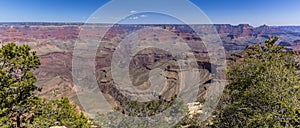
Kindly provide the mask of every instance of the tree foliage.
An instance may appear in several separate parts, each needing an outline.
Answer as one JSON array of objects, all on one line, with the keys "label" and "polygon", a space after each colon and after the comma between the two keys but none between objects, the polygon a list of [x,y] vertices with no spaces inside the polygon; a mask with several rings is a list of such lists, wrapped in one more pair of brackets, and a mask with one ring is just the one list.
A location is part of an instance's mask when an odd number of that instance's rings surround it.
[{"label": "tree foliage", "polygon": [[87,128],[91,127],[91,125],[88,120],[83,113],[78,113],[76,110],[75,105],[71,104],[70,103],[68,98],[62,97],[61,99],[49,101],[43,99],[36,101],[36,107],[33,111],[34,114],[33,117],[34,120],[31,122],[27,122],[27,127],[34,127],[38,126],[42,127],[59,126],[65,126],[69,128]]},{"label": "tree foliage", "polygon": [[33,70],[39,67],[40,63],[39,59],[35,52],[30,52],[30,47],[26,45],[21,46],[17,46],[17,45],[13,43],[9,43],[1,47],[0,52],[0,104],[1,102],[0,117],[2,117],[0,121],[6,124],[13,124],[19,127],[23,121],[27,117],[26,114],[28,114],[30,110],[30,103],[35,97],[31,94],[38,88],[34,84],[36,80],[32,70]]},{"label": "tree foliage", "polygon": [[265,44],[257,44],[246,49],[244,60],[233,65],[228,71],[227,76],[229,80],[229,84],[227,85],[214,119],[214,123],[213,127],[300,127],[300,71],[299,58],[292,53],[287,51],[281,46],[274,44],[279,38],[273,37],[265,42]]},{"label": "tree foliage", "polygon": [[[128,128],[161,128],[170,127],[179,121],[182,117],[188,113],[188,107],[181,98],[174,95],[170,101],[165,101],[160,98],[156,100],[149,102],[127,101],[124,102],[126,108],[122,108],[118,107],[114,109],[114,111],[106,113],[98,113],[94,120],[94,124],[106,128],[117,128],[121,127]],[[172,103],[172,105],[169,104]]]},{"label": "tree foliage", "polygon": [[19,46],[14,43],[9,43],[0,47],[0,121],[1,127],[5,127],[9,128],[14,127],[47,127],[55,125],[62,125],[70,127],[90,127],[90,123],[88,123],[88,120],[82,113],[78,114],[75,109],[75,106],[70,104],[68,98],[63,98],[58,100],[48,101],[44,99],[39,98],[33,94],[40,89],[33,84],[37,81],[33,71],[39,67],[40,63],[39,57],[36,54],[36,52],[32,51],[28,45]]}]

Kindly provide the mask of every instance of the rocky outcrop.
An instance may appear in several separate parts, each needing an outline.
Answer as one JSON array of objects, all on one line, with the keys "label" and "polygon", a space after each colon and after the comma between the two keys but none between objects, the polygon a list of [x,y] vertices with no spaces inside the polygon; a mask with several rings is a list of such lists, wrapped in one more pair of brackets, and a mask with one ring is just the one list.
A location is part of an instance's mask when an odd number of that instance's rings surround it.
[{"label": "rocky outcrop", "polygon": [[[140,39],[142,41],[159,41],[164,42],[177,41],[181,40],[187,43],[191,49],[190,53],[197,59],[197,67],[203,75],[203,84],[199,85],[199,97],[205,97],[205,93],[209,86],[211,74],[219,67],[210,63],[210,59],[201,38],[196,35],[194,31],[187,25],[114,25],[106,34],[100,47],[96,55],[96,59],[95,63],[97,71],[98,82],[102,92],[110,95],[121,106],[122,101],[130,99],[124,99],[124,94],[131,95],[155,95],[169,101],[178,91],[178,81],[180,72],[174,63],[174,59],[170,53],[151,49],[147,51],[141,52],[132,57],[130,64],[130,76],[134,86],[141,90],[147,90],[150,84],[149,82],[151,70],[155,69],[155,67],[162,66],[163,74],[166,81],[164,90],[158,93],[136,93],[121,89],[116,87],[112,81],[110,69],[107,67],[111,66],[112,57],[119,43],[129,35],[138,30],[148,27],[154,27],[169,31],[175,35],[169,36],[161,34],[144,35],[148,38]],[[78,41],[79,32],[83,24],[39,23],[0,23],[0,42],[16,42],[19,44],[27,43],[37,52],[41,59],[41,65],[39,69],[35,71],[38,79],[37,85],[44,88],[40,95],[53,98],[53,91],[59,96],[67,96],[72,98],[76,103],[76,96],[72,81],[72,54],[75,42]],[[233,53],[239,53],[249,45],[256,43],[263,42],[268,38],[272,36],[279,36],[281,44],[299,53],[300,49],[300,27],[277,27],[264,25],[257,27],[253,27],[247,24],[236,25],[222,24],[215,25],[215,27],[220,36],[228,56]],[[88,36],[102,33],[107,29],[107,25],[92,25],[86,28],[88,32],[83,36]],[[232,60],[243,57],[239,54],[235,54],[227,58]],[[198,25],[203,29],[207,25]],[[168,69],[167,64],[172,64]],[[122,50],[126,52],[126,46]]]}]

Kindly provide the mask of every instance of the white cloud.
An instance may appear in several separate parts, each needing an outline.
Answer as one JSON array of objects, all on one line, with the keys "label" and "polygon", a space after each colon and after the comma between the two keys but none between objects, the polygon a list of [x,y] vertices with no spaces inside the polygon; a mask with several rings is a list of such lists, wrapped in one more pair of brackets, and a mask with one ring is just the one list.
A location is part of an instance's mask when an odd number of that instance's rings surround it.
[{"label": "white cloud", "polygon": [[140,15],[141,18],[143,18],[147,17],[147,15]]},{"label": "white cloud", "polygon": [[133,14],[137,13],[137,11],[135,10],[131,10],[130,13]]},{"label": "white cloud", "polygon": [[140,18],[137,16],[132,16],[134,17],[130,17],[129,19],[134,20],[136,20]]}]

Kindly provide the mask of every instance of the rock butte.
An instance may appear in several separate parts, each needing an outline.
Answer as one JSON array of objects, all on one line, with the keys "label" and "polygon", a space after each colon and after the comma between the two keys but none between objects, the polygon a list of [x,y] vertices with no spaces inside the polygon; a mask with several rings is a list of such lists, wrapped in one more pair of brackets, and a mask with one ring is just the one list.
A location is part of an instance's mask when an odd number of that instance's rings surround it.
[{"label": "rock butte", "polygon": [[[78,103],[74,86],[72,82],[72,52],[75,44],[79,39],[80,30],[84,24],[78,23],[0,23],[0,41],[4,44],[8,42],[15,42],[18,44],[28,44],[37,52],[41,59],[41,65],[39,69],[35,71],[38,78],[37,85],[44,88],[38,95],[51,99],[55,98],[53,92],[55,91],[57,96],[68,96],[74,103]],[[185,25],[114,25],[106,34],[102,41],[106,41],[105,45],[100,46],[96,56],[96,66],[99,86],[102,92],[110,95],[117,105],[123,100],[118,89],[113,86],[111,78],[111,73],[109,68],[112,56],[119,41],[125,38],[128,34],[145,27],[157,27],[161,29],[167,30],[177,35],[176,37],[170,37],[170,39],[162,38],[165,36],[153,35],[148,35],[144,40],[177,40],[179,37],[191,46],[199,45],[191,52],[197,59],[198,69],[201,69],[200,73],[204,76],[202,80],[203,84],[199,84],[199,92],[198,97],[205,97],[210,82],[212,70],[216,69],[218,66],[210,63],[210,59],[206,54],[210,51],[206,51],[204,46],[201,46],[201,38],[197,37],[192,29]],[[300,27],[294,26],[264,26],[255,27],[245,24],[235,26],[227,24],[217,24],[215,27],[220,36],[227,54],[237,53],[244,49],[250,44],[261,42],[272,36],[278,36],[280,40],[278,44],[286,45],[286,47],[299,53],[300,47]],[[154,69],[157,65],[164,66],[164,73],[167,80],[164,90],[159,94],[168,100],[173,94],[178,92],[178,73],[180,72],[174,63],[169,53],[151,49],[142,52],[134,56],[130,64],[131,79],[136,87],[142,90],[148,88],[149,70]],[[98,25],[92,24],[85,36],[101,33],[109,25]],[[206,25],[193,25],[200,28]],[[163,62],[168,62],[165,66]]]}]

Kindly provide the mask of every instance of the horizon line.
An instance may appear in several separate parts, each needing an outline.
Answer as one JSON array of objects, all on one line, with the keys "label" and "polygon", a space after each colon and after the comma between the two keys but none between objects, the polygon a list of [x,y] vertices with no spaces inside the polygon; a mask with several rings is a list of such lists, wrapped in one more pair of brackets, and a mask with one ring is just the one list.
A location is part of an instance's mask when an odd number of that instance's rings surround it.
[{"label": "horizon line", "polygon": [[262,24],[257,26],[249,24],[249,23],[232,24],[230,23],[221,23],[203,24],[198,24],[196,23],[192,24],[174,23],[140,23],[124,23],[120,24],[116,23],[93,23],[77,22],[73,21],[75,22],[69,21],[71,22],[55,21],[27,21],[23,22],[19,21],[13,21],[11,22],[0,22],[1,25],[6,24],[68,24],[73,25],[71,24],[78,25],[90,24],[113,25],[230,25],[235,26],[244,25],[248,25],[254,27],[268,26],[273,27],[287,26],[294,27],[292,26],[296,27],[299,26],[300,28],[300,25],[274,25]]}]

